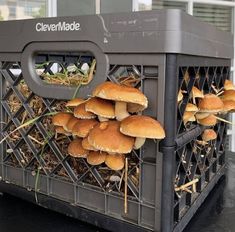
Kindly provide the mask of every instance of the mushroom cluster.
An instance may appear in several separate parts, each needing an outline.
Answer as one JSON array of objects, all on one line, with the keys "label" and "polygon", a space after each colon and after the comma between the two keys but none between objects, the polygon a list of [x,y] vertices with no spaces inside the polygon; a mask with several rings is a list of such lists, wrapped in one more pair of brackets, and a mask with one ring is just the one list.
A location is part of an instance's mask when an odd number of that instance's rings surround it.
[{"label": "mushroom cluster", "polygon": [[[183,121],[185,125],[189,122],[193,122],[195,121],[199,124],[203,126],[212,126],[216,125],[217,121],[220,120],[229,123],[231,123],[218,116],[220,115],[224,115],[228,113],[233,113],[235,110],[235,87],[231,81],[226,80],[224,84],[223,91],[215,94],[211,93],[205,94],[196,87],[194,86],[189,97],[189,102],[186,104],[185,109],[183,116]],[[184,91],[180,90],[178,94],[178,102],[179,104],[183,101],[184,97],[183,93],[185,93]]]},{"label": "mushroom cluster", "polygon": [[[202,88],[204,84],[200,81],[207,79],[207,76],[200,78],[199,73],[190,80],[187,70],[183,78],[182,86],[179,90],[177,98],[180,120],[181,122],[181,116],[183,124],[179,123],[179,132],[192,129],[191,125],[197,124],[202,126],[203,131],[193,142],[192,152],[198,155],[198,159],[197,164],[200,169],[204,170],[204,166],[207,166],[206,161],[211,159],[212,152],[217,149],[216,139],[221,127],[214,127],[220,121],[231,124],[231,122],[227,121],[225,117],[227,114],[235,112],[235,85],[229,80],[226,79],[221,89],[217,90],[212,79],[210,79],[207,88],[207,92],[205,93],[197,87]],[[188,193],[196,192],[196,188],[195,183],[200,180],[196,178],[180,186],[178,186],[180,178],[180,174],[176,174],[175,183],[175,192],[180,197],[182,196],[177,192],[183,191],[190,192]],[[190,162],[188,165],[187,173],[191,174],[191,169],[194,161],[185,159],[186,156],[183,150],[181,157],[182,163]],[[191,84],[197,85],[191,88]]]},{"label": "mushroom cluster", "polygon": [[163,139],[165,135],[164,129],[158,121],[146,115],[140,115],[138,114],[148,107],[148,101],[145,95],[137,88],[116,84],[111,82],[104,82],[96,87],[93,91],[91,98],[85,99],[76,98],[67,102],[66,106],[70,110],[67,112],[60,112],[52,117],[52,122],[55,127],[56,133],[62,133],[68,136],[73,136],[73,140],[68,146],[68,154],[77,158],[85,158],[90,165],[98,165],[105,163],[111,170],[119,170],[123,169],[125,155],[129,153],[134,149],[139,149],[144,143],[146,138],[153,139]]}]

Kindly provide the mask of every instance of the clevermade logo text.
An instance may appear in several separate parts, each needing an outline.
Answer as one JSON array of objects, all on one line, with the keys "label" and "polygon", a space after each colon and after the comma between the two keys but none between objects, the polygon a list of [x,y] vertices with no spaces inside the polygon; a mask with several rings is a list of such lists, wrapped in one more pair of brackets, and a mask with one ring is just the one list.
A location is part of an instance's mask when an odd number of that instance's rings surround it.
[{"label": "clevermade logo text", "polygon": [[41,32],[56,31],[78,31],[82,28],[80,28],[80,23],[75,22],[75,21],[71,23],[68,23],[64,21],[63,22],[59,22],[55,24],[48,24],[40,22],[37,23],[35,27],[37,32]]}]

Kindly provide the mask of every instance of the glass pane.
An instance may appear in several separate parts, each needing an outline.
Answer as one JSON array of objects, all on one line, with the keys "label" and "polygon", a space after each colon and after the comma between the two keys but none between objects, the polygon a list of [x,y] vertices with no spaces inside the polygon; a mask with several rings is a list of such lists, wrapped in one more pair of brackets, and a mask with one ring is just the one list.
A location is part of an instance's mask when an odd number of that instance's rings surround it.
[{"label": "glass pane", "polygon": [[95,14],[95,0],[57,0],[57,12],[58,16],[68,16],[85,15],[89,15]]},{"label": "glass pane", "polygon": [[220,29],[223,30],[227,31],[231,31],[232,13],[232,7],[219,6],[200,4],[196,4],[195,2],[194,7],[194,13],[193,11],[194,16],[199,18],[204,21],[214,25]]},{"label": "glass pane", "polygon": [[107,13],[124,12],[131,12],[132,10],[132,0],[101,0],[101,13]]},{"label": "glass pane", "polygon": [[163,8],[170,9],[180,9],[184,11],[186,11],[187,7],[187,3],[184,3],[172,1],[157,0],[153,0],[152,3],[152,7],[153,11],[155,9],[165,9]]},{"label": "glass pane", "polygon": [[47,8],[46,10],[47,4],[47,0],[0,0],[0,20],[10,20],[19,19],[36,18],[43,17],[47,16]]}]

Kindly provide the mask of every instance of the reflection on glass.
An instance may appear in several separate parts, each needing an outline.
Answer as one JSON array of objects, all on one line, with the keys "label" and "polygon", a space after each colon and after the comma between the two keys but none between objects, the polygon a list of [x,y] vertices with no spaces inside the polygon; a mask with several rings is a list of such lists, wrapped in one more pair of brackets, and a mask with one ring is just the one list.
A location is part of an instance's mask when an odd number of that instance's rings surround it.
[{"label": "reflection on glass", "polygon": [[232,13],[232,9],[231,7],[221,6],[210,5],[200,4],[196,4],[195,2],[194,7],[194,13],[193,11],[194,16],[199,18],[204,21],[214,25],[220,29],[223,30],[227,31],[231,31]]},{"label": "reflection on glass", "polygon": [[107,13],[124,12],[131,12],[132,10],[132,0],[101,0],[101,8],[100,6],[101,13]]},{"label": "reflection on glass", "polygon": [[152,0],[152,9],[180,9],[184,11],[186,11],[187,7],[187,3],[181,2],[170,1],[158,0]]},{"label": "reflection on glass", "polygon": [[0,0],[0,20],[6,20],[21,19],[34,18],[45,17],[46,15],[46,8],[47,0]]},{"label": "reflection on glass", "polygon": [[90,15],[95,14],[95,0],[57,0],[57,15],[60,16],[69,16],[86,15]]}]

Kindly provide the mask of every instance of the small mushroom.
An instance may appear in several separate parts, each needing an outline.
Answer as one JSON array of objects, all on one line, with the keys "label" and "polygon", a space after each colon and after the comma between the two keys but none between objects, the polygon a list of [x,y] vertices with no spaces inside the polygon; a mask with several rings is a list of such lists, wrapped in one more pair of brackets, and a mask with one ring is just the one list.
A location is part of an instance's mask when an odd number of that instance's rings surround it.
[{"label": "small mushroom", "polygon": [[94,147],[98,150],[105,151],[109,153],[118,153],[125,154],[131,152],[132,149],[134,144],[134,138],[125,135],[120,132],[120,123],[116,121],[109,121],[105,122],[102,122],[95,126],[89,133],[88,138],[88,142]]},{"label": "small mushroom", "polygon": [[235,112],[235,101],[231,100],[226,100],[222,99],[224,104],[224,108],[223,113],[234,112]]},{"label": "small mushroom", "polygon": [[198,89],[197,87],[193,86],[191,91],[190,96],[193,100],[193,103],[196,104],[196,100],[194,99],[199,98],[204,98],[204,96],[203,92]]},{"label": "small mushroom", "polygon": [[87,112],[91,112],[97,115],[98,115],[99,122],[100,121],[107,121],[110,119],[114,119],[115,117],[115,110],[114,106],[111,101],[95,97],[88,100],[85,105],[85,109]]},{"label": "small mushroom", "polygon": [[122,154],[109,154],[106,156],[105,163],[110,169],[111,169],[116,171],[121,170],[123,169],[125,164],[124,159],[124,155]]},{"label": "small mushroom", "polygon": [[65,130],[65,126],[68,122],[73,116],[71,113],[61,112],[58,113],[54,115],[53,114],[52,120],[52,124],[55,126],[62,126]]},{"label": "small mushroom", "polygon": [[197,112],[195,115],[195,117],[198,121],[198,119],[202,119],[207,117],[211,114],[209,113],[205,113]]},{"label": "small mushroom", "polygon": [[82,140],[81,138],[77,138],[75,139],[70,143],[68,147],[68,151],[69,155],[70,155],[77,158],[86,158],[89,153],[89,151],[84,149],[82,146]]},{"label": "small mushroom", "polygon": [[148,101],[145,95],[139,90],[135,88],[131,87],[123,86],[110,82],[104,82],[96,87],[93,91],[92,96],[115,101],[115,115],[117,120],[120,121],[122,120],[130,115],[127,110],[127,103],[131,103],[130,107],[129,105],[129,110],[138,109],[138,111],[141,111],[148,107]]},{"label": "small mushroom", "polygon": [[224,86],[224,90],[235,90],[235,86],[231,80],[225,80]]},{"label": "small mushroom", "polygon": [[71,132],[72,132],[72,129],[74,125],[78,122],[79,122],[79,119],[73,116],[73,117],[70,118],[67,123],[64,127],[66,131]]},{"label": "small mushroom", "polygon": [[86,138],[83,138],[82,143],[83,148],[87,150],[94,151],[99,151],[91,145],[88,141],[88,137],[84,137]]},{"label": "small mushroom", "polygon": [[81,103],[85,103],[83,102],[88,101],[81,98],[73,98],[75,99],[71,99],[71,100],[67,102],[65,106],[68,107],[69,107],[73,108],[81,104]]},{"label": "small mushroom", "polygon": [[146,139],[146,138],[155,139],[163,139],[165,136],[165,132],[163,128],[160,123],[156,120],[148,116],[140,115],[133,115],[126,118],[121,122],[120,127],[120,132],[124,134],[132,137],[136,137],[134,147],[134,149],[139,149],[144,143]]},{"label": "small mushroom", "polygon": [[197,88],[198,87],[193,86],[192,88],[191,95],[192,98],[204,98],[204,95],[202,91]]},{"label": "small mushroom", "polygon": [[187,122],[191,122],[196,121],[196,119],[194,115],[195,115],[195,112],[187,111],[185,111],[183,115],[183,121],[186,126]]},{"label": "small mushroom", "polygon": [[197,112],[198,111],[198,107],[195,105],[191,103],[187,103],[185,110],[185,111],[190,112]]},{"label": "small mushroom", "polygon": [[100,151],[90,151],[88,155],[87,156],[87,162],[91,165],[99,165],[105,162],[106,157],[108,154],[108,153]]},{"label": "small mushroom", "polygon": [[205,129],[202,135],[202,140],[206,142],[213,140],[217,138],[217,136],[216,132],[212,129]]},{"label": "small mushroom", "polygon": [[96,115],[95,114],[91,112],[87,112],[85,109],[85,107],[86,103],[81,103],[81,104],[75,107],[74,110],[74,115],[76,118],[83,119],[89,119],[96,118]]},{"label": "small mushroom", "polygon": [[72,130],[72,134],[76,136],[81,137],[83,138],[88,136],[89,131],[96,125],[99,123],[94,119],[85,119],[83,120],[79,120],[79,122],[78,122],[73,126]]},{"label": "small mushroom", "polygon": [[212,126],[216,125],[217,121],[217,119],[215,115],[211,114],[210,115],[202,119],[199,119],[197,120],[200,125],[207,126]]},{"label": "small mushroom", "polygon": [[235,90],[228,90],[224,91],[223,95],[220,97],[224,100],[231,100],[235,101]]},{"label": "small mushroom", "polygon": [[67,136],[70,136],[72,134],[66,130],[61,126],[56,126],[55,129],[56,134],[63,134]]},{"label": "small mushroom", "polygon": [[183,100],[183,96],[184,98],[181,88],[178,93],[177,101],[178,103]]}]

